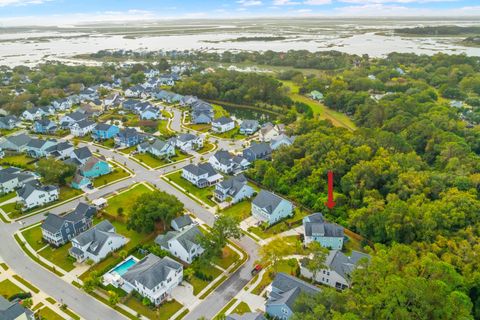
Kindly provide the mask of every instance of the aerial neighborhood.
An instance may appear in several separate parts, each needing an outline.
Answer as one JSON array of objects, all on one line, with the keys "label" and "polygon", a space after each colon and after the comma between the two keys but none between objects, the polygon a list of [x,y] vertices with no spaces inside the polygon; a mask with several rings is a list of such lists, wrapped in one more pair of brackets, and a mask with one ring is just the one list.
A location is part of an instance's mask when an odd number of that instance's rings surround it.
[{"label": "aerial neighborhood", "polygon": [[[275,158],[303,141],[293,134],[293,127],[283,123],[280,116],[250,114],[241,116],[231,109],[176,88],[198,67],[186,63],[159,70],[152,65],[127,77],[102,78],[98,83],[75,83],[62,89],[62,97],[30,106],[19,114],[0,116],[0,212],[3,221],[23,223],[14,233],[15,239],[35,264],[47,269],[56,280],[81,289],[114,314],[121,313],[130,317],[151,318],[153,314],[163,314],[165,319],[176,319],[202,309],[211,318],[221,315],[230,320],[265,319],[289,319],[295,312],[295,300],[304,295],[314,296],[326,288],[345,289],[352,285],[352,275],[357,268],[364,268],[371,257],[358,246],[358,250],[345,249],[354,241],[342,226],[328,220],[328,212],[314,212],[272,187],[277,179],[273,170],[268,183],[254,178],[258,171],[265,171]],[[247,295],[222,296],[218,305],[210,310],[205,304],[211,294],[231,282],[237,288],[245,288]],[[238,270],[252,276],[248,279],[235,277]],[[127,63],[117,68],[128,70],[140,68]],[[278,256],[276,245],[289,247]],[[319,270],[312,261],[323,261]],[[316,92],[311,98],[320,99]]]}]

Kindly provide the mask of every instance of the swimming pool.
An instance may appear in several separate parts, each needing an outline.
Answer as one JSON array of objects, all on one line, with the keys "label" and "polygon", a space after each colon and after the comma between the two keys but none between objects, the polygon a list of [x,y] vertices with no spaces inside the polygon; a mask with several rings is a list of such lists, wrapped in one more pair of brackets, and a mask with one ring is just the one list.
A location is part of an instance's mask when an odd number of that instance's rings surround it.
[{"label": "swimming pool", "polygon": [[117,266],[111,271],[116,273],[121,276],[127,272],[131,267],[137,263],[137,261],[132,257],[129,258]]}]

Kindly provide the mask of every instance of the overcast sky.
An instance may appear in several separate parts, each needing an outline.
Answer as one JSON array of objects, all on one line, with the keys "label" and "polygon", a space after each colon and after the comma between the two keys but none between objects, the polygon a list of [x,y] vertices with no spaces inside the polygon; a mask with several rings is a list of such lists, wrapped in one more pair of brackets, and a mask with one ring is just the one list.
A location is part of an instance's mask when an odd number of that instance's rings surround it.
[{"label": "overcast sky", "polygon": [[138,0],[132,1],[112,0],[0,0],[0,26],[30,24],[52,25],[57,24],[61,25],[95,21],[162,19],[207,18],[237,18],[295,16],[371,16],[375,17],[384,16],[465,16],[480,15],[480,0],[234,0],[230,1],[222,0]]}]

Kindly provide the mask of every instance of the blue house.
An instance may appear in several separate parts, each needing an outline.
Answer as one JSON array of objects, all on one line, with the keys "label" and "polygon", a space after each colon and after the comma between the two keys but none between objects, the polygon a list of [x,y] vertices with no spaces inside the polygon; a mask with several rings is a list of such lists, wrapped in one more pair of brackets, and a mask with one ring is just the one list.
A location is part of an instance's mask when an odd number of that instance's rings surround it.
[{"label": "blue house", "polygon": [[272,283],[272,289],[269,295],[269,297],[266,303],[266,313],[273,319],[289,319],[293,314],[293,308],[296,300],[300,294],[314,295],[319,293],[320,289],[302,280],[282,272],[279,272]]},{"label": "blue house", "polygon": [[93,178],[101,176],[107,174],[111,172],[111,168],[107,161],[95,157],[91,157],[79,168],[79,172],[81,176],[88,178]]},{"label": "blue house", "polygon": [[251,212],[254,217],[261,221],[265,221],[268,225],[272,225],[282,220],[283,219],[293,215],[293,206],[291,202],[282,198],[275,194],[265,190],[261,190],[252,202],[251,207]]},{"label": "blue house", "polygon": [[73,179],[71,183],[71,186],[72,188],[80,190],[92,184],[91,180],[85,177],[78,173],[77,173]]},{"label": "blue house", "polygon": [[303,219],[303,224],[305,232],[304,242],[305,246],[314,241],[318,242],[323,247],[336,250],[340,250],[343,248],[344,236],[344,228],[336,224],[326,222],[322,214],[320,213],[315,213],[308,216]]},{"label": "blue house", "polygon": [[118,147],[122,147],[126,148],[134,146],[140,143],[144,140],[144,136],[132,128],[126,128],[124,129],[119,131],[117,135],[115,137],[115,145]]},{"label": "blue house", "polygon": [[56,124],[52,121],[46,118],[44,119],[35,121],[34,123],[33,130],[35,133],[43,134],[47,134],[54,133],[58,128]]},{"label": "blue house", "polygon": [[156,120],[160,118],[160,111],[158,108],[152,107],[148,107],[143,110],[140,111],[140,118],[144,120]]},{"label": "blue house", "polygon": [[120,130],[117,126],[113,125],[109,125],[104,123],[98,123],[95,127],[92,132],[92,135],[93,139],[98,140],[105,140],[113,138],[118,134]]}]

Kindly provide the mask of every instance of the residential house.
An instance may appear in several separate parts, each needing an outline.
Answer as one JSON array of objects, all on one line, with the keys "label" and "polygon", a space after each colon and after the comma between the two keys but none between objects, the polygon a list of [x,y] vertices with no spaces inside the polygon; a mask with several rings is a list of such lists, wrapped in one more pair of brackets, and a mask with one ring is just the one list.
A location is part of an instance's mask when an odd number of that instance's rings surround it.
[{"label": "residential house", "polygon": [[194,103],[199,100],[197,97],[189,95],[185,96],[183,96],[179,103],[182,106],[190,106]]},{"label": "residential house", "polygon": [[20,300],[16,299],[12,301],[9,301],[2,296],[0,296],[0,319],[5,320],[35,320],[35,315],[30,309],[26,308],[22,305]]},{"label": "residential house", "polygon": [[16,116],[12,116],[8,115],[10,116],[4,116],[0,117],[0,129],[12,130],[13,129],[17,127],[21,122]]},{"label": "residential house", "polygon": [[275,124],[275,125],[269,122],[264,124],[261,128],[259,133],[259,137],[260,141],[267,142],[268,142],[277,137],[285,133],[285,126],[282,124]]},{"label": "residential house", "polygon": [[71,187],[75,189],[80,190],[93,187],[92,181],[88,178],[83,176],[80,172],[77,171],[75,175],[70,184]]},{"label": "residential house", "polygon": [[261,313],[257,312],[249,312],[241,315],[234,313],[226,316],[225,320],[266,320],[266,318]]},{"label": "residential house", "polygon": [[37,158],[44,157],[48,155],[48,151],[47,150],[58,143],[57,141],[53,139],[48,139],[46,140],[34,138],[29,141],[24,150],[30,157]]},{"label": "residential house", "polygon": [[81,101],[92,101],[96,99],[98,99],[98,94],[96,90],[92,88],[86,88],[79,93],[79,97]]},{"label": "residential house", "polygon": [[27,121],[32,121],[41,119],[43,116],[47,116],[48,114],[42,109],[38,107],[33,107],[29,109],[28,109],[23,112],[21,118]]},{"label": "residential house", "polygon": [[116,146],[122,148],[126,148],[134,146],[140,143],[144,140],[144,136],[133,128],[127,128],[120,130],[118,134],[114,138]]},{"label": "residential house", "polygon": [[159,245],[164,250],[168,251],[174,256],[186,263],[192,263],[195,258],[201,255],[204,251],[200,244],[200,239],[203,235],[196,225],[191,225],[179,231],[170,231],[165,234],[161,234],[155,239],[155,243]]},{"label": "residential house", "polygon": [[108,220],[104,220],[93,227],[82,233],[81,233],[71,240],[72,246],[69,251],[69,254],[75,258],[79,262],[90,260],[97,263],[104,259],[108,254],[120,248],[126,244],[127,240],[125,237],[115,232],[115,228]]},{"label": "residential house", "polygon": [[33,125],[33,130],[35,133],[44,134],[51,134],[56,132],[58,128],[56,123],[47,118],[45,118],[40,120],[36,120]]},{"label": "residential house", "polygon": [[160,157],[164,157],[168,158],[174,156],[175,156],[175,144],[170,141],[164,141],[156,138],[152,141],[147,141],[140,144],[137,147],[138,152],[143,153],[147,152],[155,156]]},{"label": "residential house", "polygon": [[253,162],[257,160],[264,159],[264,160],[269,159],[271,158],[272,150],[269,144],[264,142],[257,143],[253,142],[249,147],[243,150],[243,157],[249,161],[249,162]]},{"label": "residential house", "polygon": [[39,183],[33,182],[29,182],[17,191],[17,195],[20,199],[20,203],[22,204],[24,209],[27,210],[35,207],[44,205],[50,203],[59,199],[59,188],[55,186],[51,185],[44,186]]},{"label": "residential house", "polygon": [[107,161],[103,157],[99,158],[92,156],[82,165],[81,165],[79,169],[79,173],[84,177],[89,178],[94,178],[107,174],[111,172],[111,168]]},{"label": "residential house", "polygon": [[158,120],[160,117],[161,119],[161,113],[159,109],[158,108],[149,106],[149,107],[146,108],[140,111],[139,115],[142,120]]},{"label": "residential house", "polygon": [[139,98],[141,94],[142,93],[143,93],[145,89],[140,85],[136,85],[125,90],[125,97],[132,98]]},{"label": "residential house", "polygon": [[202,124],[211,123],[213,119],[214,115],[214,111],[212,106],[208,103],[205,102],[201,100],[196,100],[191,106],[191,115],[190,113],[191,119],[191,123],[196,124]]},{"label": "residential house", "polygon": [[212,121],[212,131],[216,132],[217,133],[222,133],[227,132],[234,129],[235,127],[235,121],[232,119],[228,117],[223,116]]},{"label": "residential house", "polygon": [[197,165],[191,164],[188,165],[183,168],[181,176],[193,184],[200,188],[202,188],[213,185],[217,183],[222,180],[223,180],[223,176],[215,171],[211,164],[207,163],[202,163]]},{"label": "residential house", "polygon": [[92,132],[92,136],[94,140],[105,140],[113,138],[118,134],[120,130],[117,126],[104,123],[97,123]]},{"label": "residential house", "polygon": [[277,273],[271,286],[271,290],[268,295],[268,299],[265,306],[266,312],[272,319],[289,319],[293,315],[294,305],[296,300],[300,294],[315,295],[319,293],[320,289],[302,280],[282,272]]},{"label": "residential house", "polygon": [[322,101],[324,99],[324,95],[319,91],[318,90],[314,90],[312,91],[311,91],[309,95],[313,100]]},{"label": "residential house", "polygon": [[79,234],[91,228],[93,219],[97,211],[96,208],[85,203],[81,202],[77,206],[73,211],[63,216],[49,213],[41,225],[42,237],[45,241],[54,246],[58,247],[63,245]]},{"label": "residential house", "polygon": [[81,112],[77,111],[67,114],[60,118],[60,124],[62,128],[68,128],[75,123],[82,121],[87,119],[87,115]]},{"label": "residential house", "polygon": [[252,187],[248,185],[248,181],[243,174],[234,176],[216,184],[214,192],[214,196],[217,200],[221,202],[231,199],[229,202],[235,204],[247,198],[253,197],[254,191]]},{"label": "residential house", "polygon": [[171,228],[176,231],[180,231],[189,226],[194,224],[195,222],[191,219],[190,215],[183,215],[176,218],[171,221]]},{"label": "residential house", "polygon": [[356,251],[352,251],[350,255],[345,254],[339,250],[330,250],[324,264],[326,268],[318,271],[314,274],[308,267],[309,258],[305,258],[301,260],[300,274],[307,279],[312,279],[315,275],[315,282],[324,284],[340,290],[350,287],[351,283],[351,274],[356,268],[361,267],[361,262],[370,260],[370,255]]},{"label": "residential house", "polygon": [[68,158],[74,150],[74,145],[67,141],[63,141],[49,147],[45,150],[48,156],[49,156],[53,157],[58,160],[63,160]]},{"label": "residential house", "polygon": [[201,149],[203,147],[204,141],[203,137],[188,133],[182,133],[184,134],[179,134],[176,138],[171,139],[175,144],[175,146],[179,148],[184,152],[189,152],[189,151]]},{"label": "residential house", "polygon": [[267,223],[268,225],[272,225],[282,220],[283,219],[293,215],[293,206],[291,202],[271,192],[262,189],[252,202],[251,209],[252,215],[256,218]]},{"label": "residential house", "polygon": [[63,111],[71,109],[71,108],[73,104],[71,99],[65,98],[63,99],[53,101],[53,103],[52,104],[55,109],[59,111]]},{"label": "residential house", "polygon": [[243,120],[241,124],[240,125],[240,131],[239,129],[240,134],[247,135],[251,135],[255,133],[259,128],[259,122],[256,120]]},{"label": "residential house", "polygon": [[118,106],[120,103],[120,95],[117,93],[113,93],[104,98],[103,103],[104,107],[107,109],[113,108]]},{"label": "residential house", "polygon": [[145,77],[149,79],[157,76],[160,75],[160,71],[155,69],[150,69],[144,72],[145,76]]},{"label": "residential house", "polygon": [[209,158],[209,162],[213,167],[214,169],[226,174],[230,174],[238,172],[247,168],[251,164],[248,160],[243,157],[230,154],[228,151],[223,150],[219,150]]},{"label": "residential house", "polygon": [[70,155],[70,156],[74,161],[77,165],[81,165],[86,163],[88,159],[89,159],[92,157],[92,153],[91,152],[87,146],[79,148],[75,149],[74,149]]},{"label": "residential house", "polygon": [[293,136],[290,137],[284,134],[281,134],[280,136],[273,138],[270,142],[270,146],[272,150],[276,150],[283,146],[289,146],[293,144],[296,138],[297,137]]},{"label": "residential house", "polygon": [[104,111],[104,109],[100,100],[96,99],[89,103],[83,103],[78,110],[80,112],[87,116],[86,117],[91,119],[92,118],[100,116]]},{"label": "residential house", "polygon": [[37,175],[31,172],[26,171],[22,171],[21,169],[13,167],[9,167],[0,169],[0,194],[3,194],[11,192],[18,188],[22,187],[27,183],[35,181],[39,178]]},{"label": "residential house", "polygon": [[183,279],[183,265],[168,257],[160,258],[154,254],[149,254],[130,268],[121,276],[123,280],[122,288],[127,292],[135,291],[156,305],[158,305],[171,296],[173,289],[180,285]]},{"label": "residential house", "polygon": [[9,150],[19,152],[23,152],[30,141],[31,137],[23,133],[15,135],[12,135],[5,137],[0,140],[0,147],[4,150]]},{"label": "residential house", "polygon": [[141,103],[140,102],[139,100],[129,99],[128,99],[122,102],[122,108],[130,111],[133,112],[135,111],[137,104]]},{"label": "residential house", "polygon": [[340,250],[343,248],[344,236],[344,231],[343,227],[333,223],[329,223],[325,221],[323,215],[320,213],[315,213],[308,216],[303,219],[304,235],[304,244],[307,245],[312,242],[315,241],[321,244],[321,246],[327,248],[336,250]]},{"label": "residential house", "polygon": [[0,159],[3,159],[5,157],[5,153],[0,147]]},{"label": "residential house", "polygon": [[86,136],[92,132],[96,125],[95,122],[88,120],[82,120],[80,121],[75,123],[70,126],[70,131],[73,136],[80,137]]}]

